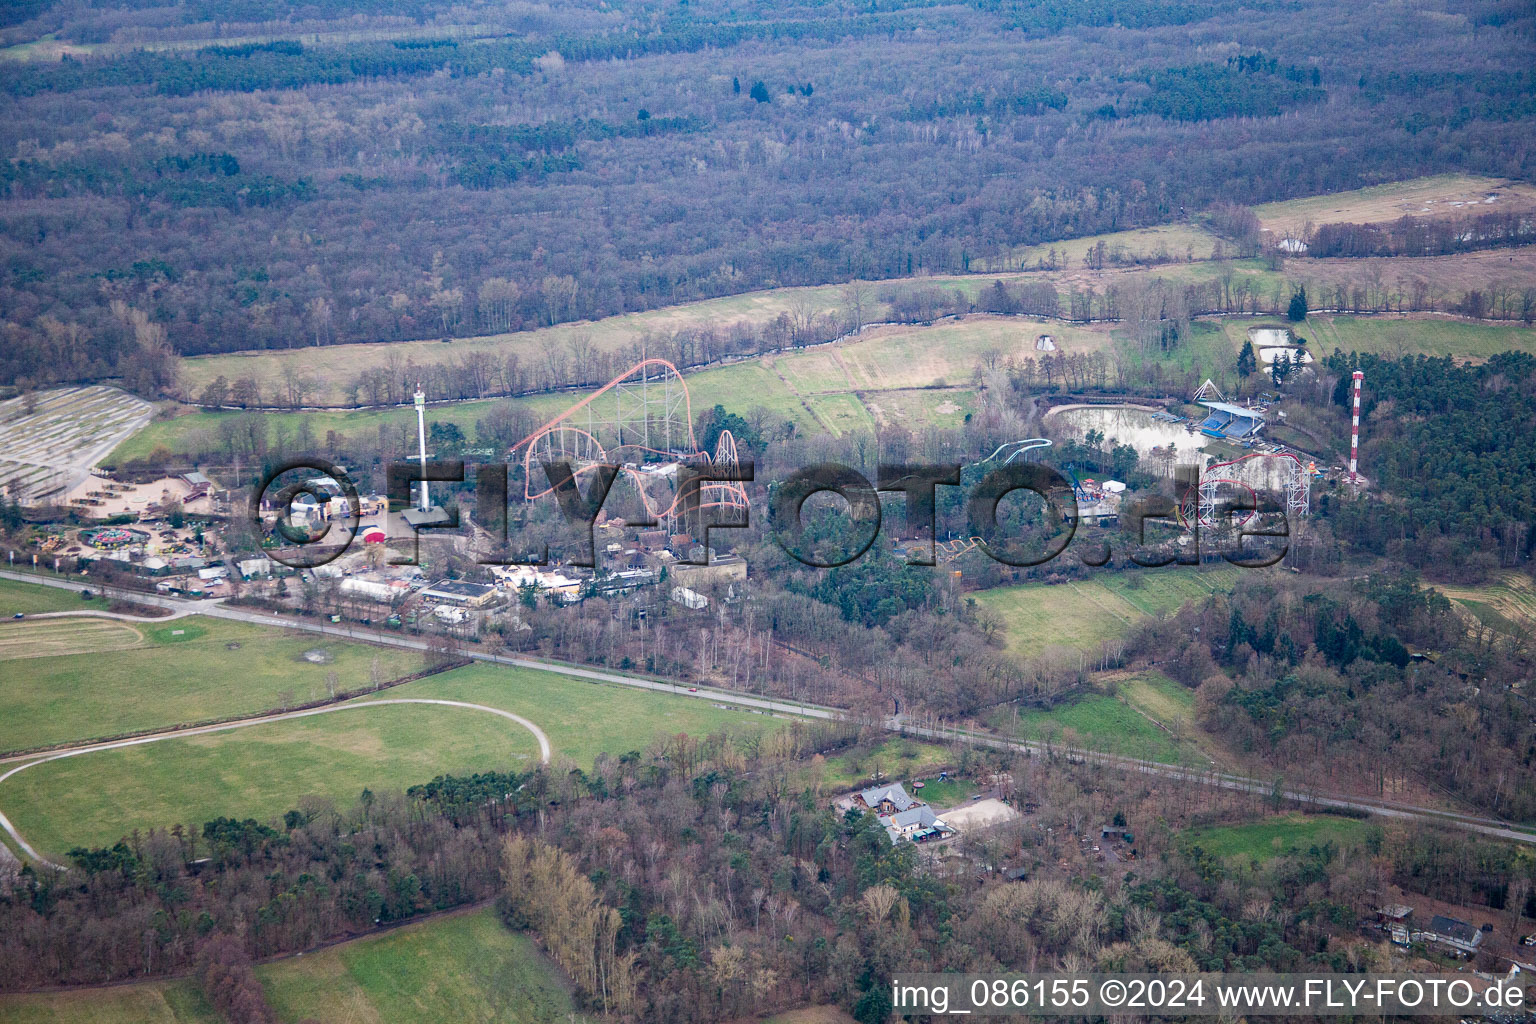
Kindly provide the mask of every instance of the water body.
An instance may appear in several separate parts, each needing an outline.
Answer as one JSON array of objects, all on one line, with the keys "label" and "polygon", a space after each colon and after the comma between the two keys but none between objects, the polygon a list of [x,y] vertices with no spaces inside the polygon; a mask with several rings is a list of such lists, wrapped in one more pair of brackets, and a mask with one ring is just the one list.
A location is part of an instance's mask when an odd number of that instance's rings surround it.
[{"label": "water body", "polygon": [[1134,406],[1076,406],[1057,409],[1046,415],[1081,439],[1091,430],[1097,430],[1107,438],[1107,447],[1117,444],[1131,444],[1145,460],[1157,448],[1174,448],[1176,463],[1196,463],[1209,438],[1187,431],[1184,424],[1172,422],[1157,417],[1152,411]]}]

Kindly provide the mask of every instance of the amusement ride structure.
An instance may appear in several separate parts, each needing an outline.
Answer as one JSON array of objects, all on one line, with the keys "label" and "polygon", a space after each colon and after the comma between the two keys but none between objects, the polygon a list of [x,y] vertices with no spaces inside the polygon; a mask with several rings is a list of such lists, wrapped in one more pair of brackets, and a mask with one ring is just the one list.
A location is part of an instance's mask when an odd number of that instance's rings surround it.
[{"label": "amusement ride structure", "polygon": [[632,483],[649,520],[674,528],[684,513],[715,508],[747,510],[749,495],[740,481],[700,481],[696,499],[678,489],[678,467],[714,467],[729,477],[740,464],[735,438],[729,430],[721,431],[713,452],[701,450],[696,440],[688,386],[675,366],[662,358],[644,358],[531,433],[511,449],[524,469],[524,496],[529,502],[551,494],[555,488],[546,481],[542,489],[536,481],[544,479],[544,463],[569,462],[576,480],[593,473],[599,465],[619,465]]},{"label": "amusement ride structure", "polygon": [[[1316,466],[1304,465],[1298,457],[1287,452],[1255,452],[1227,461],[1212,464],[1201,472],[1197,492],[1186,499],[1179,509],[1181,521],[1187,526],[1197,522],[1204,528],[1218,525],[1223,516],[1222,494],[1237,490],[1247,491],[1249,500],[1240,507],[1245,511],[1237,520],[1238,525],[1245,525],[1259,510],[1257,495],[1278,472],[1287,516],[1294,518],[1307,515],[1310,509],[1310,484]],[[1265,466],[1266,479],[1258,484],[1242,479],[1246,470],[1251,470]],[[1273,460],[1258,463],[1252,460]]]}]

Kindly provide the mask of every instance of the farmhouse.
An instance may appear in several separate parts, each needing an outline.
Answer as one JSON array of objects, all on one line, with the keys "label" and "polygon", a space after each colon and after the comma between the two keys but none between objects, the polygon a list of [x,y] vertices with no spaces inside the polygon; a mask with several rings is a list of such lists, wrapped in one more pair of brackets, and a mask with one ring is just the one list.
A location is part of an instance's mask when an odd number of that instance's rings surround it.
[{"label": "farmhouse", "polygon": [[887,816],[902,812],[916,806],[918,802],[909,795],[902,784],[897,783],[881,787],[875,787],[859,792],[858,799],[865,808],[872,810],[879,816]]},{"label": "farmhouse", "polygon": [[882,819],[893,844],[906,837],[917,844],[946,837],[955,831],[934,813],[930,806],[922,804]]},{"label": "farmhouse", "polygon": [[1413,933],[1413,939],[1434,943],[1464,954],[1473,954],[1477,951],[1483,939],[1483,934],[1467,922],[1437,914],[1432,919],[1426,931]]}]

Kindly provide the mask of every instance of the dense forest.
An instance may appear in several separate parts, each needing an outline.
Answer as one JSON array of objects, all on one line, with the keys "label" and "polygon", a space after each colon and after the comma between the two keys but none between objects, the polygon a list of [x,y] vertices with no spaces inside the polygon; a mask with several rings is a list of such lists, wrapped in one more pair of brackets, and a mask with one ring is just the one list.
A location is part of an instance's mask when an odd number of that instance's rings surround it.
[{"label": "dense forest", "polygon": [[[290,24],[317,32],[355,12],[379,39],[277,38],[268,4],[240,5],[248,19],[198,6],[16,9],[6,37],[111,44],[59,60],[0,61],[0,262],[0,306],[9,325],[42,334],[43,318],[70,334],[74,376],[107,376],[144,345],[125,337],[114,302],[146,314],[155,352],[184,353],[460,335],[613,314],[762,287],[968,269],[1015,246],[1178,219],[1223,202],[1255,203],[1447,170],[1530,178],[1529,9],[1496,0],[1454,0],[1412,11],[1300,1],[1264,11],[1227,3],[1014,4],[588,5],[510,12],[471,9],[476,32],[452,34],[444,8],[317,5],[296,11]],[[259,39],[194,50],[133,48],[196,35]],[[1400,250],[1375,234],[1325,243],[1343,252]],[[1477,74],[1462,72],[1469,47],[1480,55]],[[133,365],[135,387],[158,377]]]}]

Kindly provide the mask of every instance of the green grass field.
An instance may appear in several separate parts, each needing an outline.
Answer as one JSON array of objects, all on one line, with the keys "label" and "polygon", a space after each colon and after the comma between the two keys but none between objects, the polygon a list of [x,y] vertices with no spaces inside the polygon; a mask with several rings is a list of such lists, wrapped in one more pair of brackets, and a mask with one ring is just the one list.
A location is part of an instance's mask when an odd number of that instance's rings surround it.
[{"label": "green grass field", "polygon": [[1118,696],[1132,707],[1176,732],[1194,729],[1194,692],[1155,670],[1149,670],[1119,684]]},{"label": "green grass field", "polygon": [[258,978],[283,1024],[312,1020],[336,1024],[368,1022],[410,1024],[563,1024],[590,1019],[576,1012],[563,974],[537,949],[530,935],[508,931],[490,907],[401,927],[385,934],[344,944],[298,959],[288,959],[258,968]]},{"label": "green grass field", "polygon": [[354,710],[86,754],[33,766],[0,784],[0,805],[24,837],[43,853],[61,855],[74,845],[109,845],[132,830],[186,823],[196,826],[221,815],[267,820],[297,805],[300,797],[316,794],[347,807],[363,789],[402,789],[442,774],[531,766],[538,761],[538,747],[533,734],[509,721],[467,708],[398,705]]},{"label": "green grass field", "polygon": [[71,992],[30,995],[0,995],[0,1024],[223,1024],[223,1020],[207,1002],[194,980],[179,980]]},{"label": "green grass field", "polygon": [[1464,358],[1486,358],[1504,351],[1536,352],[1536,330],[1510,325],[1464,322],[1435,317],[1358,317],[1313,315],[1296,327],[1297,332],[1309,339],[1315,356],[1322,357],[1337,349],[1393,357],[1407,355],[1454,356]]},{"label": "green grass field", "polygon": [[28,613],[87,610],[101,606],[101,601],[84,601],[77,591],[0,579],[0,620],[9,619],[17,612]]},{"label": "green grass field", "polygon": [[970,796],[978,792],[978,786],[968,781],[950,779],[940,780],[935,777],[921,780],[923,785],[920,790],[909,784],[908,791],[920,799],[941,810],[956,806],[969,800]]},{"label": "green grass field", "polygon": [[1054,645],[1086,649],[1120,635],[1143,617],[1163,615],[1178,609],[1186,600],[1200,600],[1214,592],[1229,592],[1243,570],[1227,567],[1197,569],[1172,567],[1100,574],[1087,580],[1056,584],[1032,583],[977,592],[971,597],[1003,618],[1008,651],[1020,656],[1035,655]]},{"label": "green grass field", "polygon": [[[237,622],[193,616],[155,625],[133,624],[145,637],[146,646],[104,654],[88,652],[29,658],[21,664],[0,661],[0,703],[7,711],[0,719],[0,752],[168,727],[255,713],[325,697],[327,673],[335,672],[340,691],[367,687],[375,656],[379,658],[385,678],[395,678],[421,668],[420,657],[306,633],[292,634]],[[51,630],[59,620],[0,622],[0,640],[7,634],[45,625]],[[320,665],[304,658],[307,651],[322,651],[332,660]]]},{"label": "green grass field", "polygon": [[1232,857],[1261,861],[1332,841],[1336,846],[1347,847],[1362,844],[1375,826],[1365,821],[1341,817],[1293,813],[1246,824],[1197,828],[1184,833],[1184,840],[1220,859]]},{"label": "green grass field", "polygon": [[[282,1024],[311,1020],[334,1024],[567,1024],[591,1020],[575,1011],[566,978],[538,949],[530,936],[506,930],[490,907],[435,918],[332,947],[300,958],[288,958],[257,967],[257,975]],[[195,981],[179,980],[74,992],[0,997],[0,1024],[220,1024],[221,1019],[205,1001]]]},{"label": "green grass field", "polygon": [[[1164,716],[1187,723],[1192,713],[1192,698],[1189,707],[1179,709],[1185,698],[1174,691],[1179,687],[1154,672],[1150,677],[1122,685],[1120,696],[1090,694],[1049,710],[1001,708],[987,721],[992,728],[1017,737],[1125,756],[1178,764],[1205,764],[1208,760],[1188,731],[1164,720]],[[1158,722],[1171,727],[1173,735],[1158,726]]]},{"label": "green grass field", "polygon": [[535,670],[476,664],[393,688],[383,697],[422,697],[462,700],[511,711],[533,720],[546,732],[555,750],[587,768],[599,753],[619,754],[633,750],[644,752],[655,740],[680,733],[700,737],[725,729],[733,732],[777,727],[781,721],[768,716],[719,706],[693,696],[673,696],[618,685],[589,682]]}]

